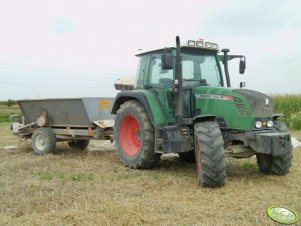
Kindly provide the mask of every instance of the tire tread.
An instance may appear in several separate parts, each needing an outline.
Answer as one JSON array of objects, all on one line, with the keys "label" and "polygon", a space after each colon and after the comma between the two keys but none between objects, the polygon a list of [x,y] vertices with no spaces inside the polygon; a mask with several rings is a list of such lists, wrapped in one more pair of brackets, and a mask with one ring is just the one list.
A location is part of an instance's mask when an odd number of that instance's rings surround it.
[{"label": "tire tread", "polygon": [[221,132],[217,123],[213,121],[207,121],[198,123],[194,126],[195,130],[195,134],[200,146],[200,158],[196,161],[201,161],[202,165],[202,172],[199,176],[199,182],[201,186],[206,187],[219,187],[224,185],[226,180],[226,167],[224,157],[224,146],[223,148],[224,143]]},{"label": "tire tread", "polygon": [[118,120],[115,120],[114,130],[115,144],[118,151],[119,156],[124,165],[130,168],[137,169],[145,169],[154,167],[160,158],[160,156],[154,153],[154,129],[143,106],[139,102],[135,100],[130,100],[123,103],[117,111],[116,119],[122,114],[130,109],[134,109],[139,116],[141,124],[144,129],[143,137],[145,137],[144,141],[145,141],[141,151],[141,155],[133,161],[129,161],[125,158],[123,156],[122,150],[119,143],[119,136],[118,132],[119,130]]}]

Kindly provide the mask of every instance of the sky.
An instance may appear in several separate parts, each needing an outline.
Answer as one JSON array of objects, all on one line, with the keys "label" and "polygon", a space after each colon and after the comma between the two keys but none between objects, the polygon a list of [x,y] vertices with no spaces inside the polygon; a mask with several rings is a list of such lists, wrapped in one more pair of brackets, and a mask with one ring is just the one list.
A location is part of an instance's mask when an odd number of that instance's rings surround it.
[{"label": "sky", "polygon": [[12,0],[8,1],[0,0],[0,100],[14,99],[92,97],[106,97],[115,96],[114,82],[119,78],[135,75],[138,58],[134,55],[139,53],[138,49],[149,50],[175,45],[175,38],[178,34],[182,41],[202,38],[219,44],[220,48],[227,48],[231,50],[230,54],[241,54],[246,56],[247,67],[244,76],[238,73],[238,60],[230,61],[230,74],[233,88],[238,88],[241,81],[246,82],[246,88],[270,94],[301,94],[301,73],[299,68],[301,64],[301,0],[254,0],[250,1],[232,0],[188,0],[184,1],[162,0],[145,1],[141,0],[113,0],[109,1],[97,0],[30,0],[22,1]]}]

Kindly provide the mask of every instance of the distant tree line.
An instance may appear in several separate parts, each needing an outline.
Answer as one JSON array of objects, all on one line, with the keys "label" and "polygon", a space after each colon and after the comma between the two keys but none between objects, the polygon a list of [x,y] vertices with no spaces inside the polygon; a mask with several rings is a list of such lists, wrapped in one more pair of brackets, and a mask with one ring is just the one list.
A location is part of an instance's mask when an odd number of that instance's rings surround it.
[{"label": "distant tree line", "polygon": [[12,106],[17,104],[17,101],[15,100],[9,99],[6,101],[0,101],[1,106],[2,105],[5,105],[9,107],[10,108]]}]

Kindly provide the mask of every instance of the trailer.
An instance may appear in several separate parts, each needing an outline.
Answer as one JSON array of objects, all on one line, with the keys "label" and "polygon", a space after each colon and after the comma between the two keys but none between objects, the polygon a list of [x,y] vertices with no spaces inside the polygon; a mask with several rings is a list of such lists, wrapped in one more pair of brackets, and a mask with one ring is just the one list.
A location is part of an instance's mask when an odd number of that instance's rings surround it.
[{"label": "trailer", "polygon": [[44,155],[55,150],[57,142],[66,141],[71,148],[84,149],[88,146],[90,139],[101,140],[108,140],[113,141],[113,136],[114,117],[111,113],[115,98],[96,97],[94,98],[51,99],[21,100],[17,101],[23,114],[22,120],[12,124],[12,128],[13,134],[18,135],[22,140],[31,139],[32,141],[32,149],[38,154]]}]

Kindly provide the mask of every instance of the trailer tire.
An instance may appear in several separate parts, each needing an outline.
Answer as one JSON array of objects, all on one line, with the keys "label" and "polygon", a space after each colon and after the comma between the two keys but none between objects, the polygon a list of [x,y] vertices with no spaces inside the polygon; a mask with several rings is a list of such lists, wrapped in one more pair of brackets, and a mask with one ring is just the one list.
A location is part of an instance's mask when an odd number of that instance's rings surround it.
[{"label": "trailer tire", "polygon": [[131,100],[122,104],[118,110],[115,120],[114,129],[114,134],[115,144],[119,156],[124,165],[130,168],[140,169],[144,169],[154,167],[157,162],[160,158],[160,155],[156,154],[154,151],[155,138],[154,129],[143,106],[139,102],[135,100]]},{"label": "trailer tire", "polygon": [[226,180],[226,168],[224,156],[224,143],[222,135],[217,122],[213,121],[206,121],[195,124],[194,128],[195,138],[195,147],[196,159],[197,165],[198,179],[200,186],[205,187],[220,187],[224,185]]},{"label": "trailer tire", "polygon": [[37,129],[36,129],[32,136],[32,147],[35,152],[40,155],[45,155],[48,153],[55,151],[56,147],[56,138],[54,133],[52,129],[48,128],[44,128],[42,127]]},{"label": "trailer tire", "polygon": [[[292,160],[293,156],[292,154],[292,150],[289,151],[289,152],[283,155],[277,156],[273,156],[269,154],[258,154],[256,155],[258,167],[259,167],[259,171],[266,174],[277,175],[282,176],[280,175],[285,175],[289,173],[289,169],[292,165]],[[284,122],[280,121],[275,121],[274,126],[278,132],[288,132],[288,129]]]},{"label": "trailer tire", "polygon": [[82,150],[86,149],[89,144],[89,140],[86,139],[82,140],[77,139],[75,140],[68,141],[68,144],[70,148],[74,149],[78,149]]},{"label": "trailer tire", "polygon": [[196,161],[195,155],[195,151],[193,150],[189,150],[191,151],[178,153],[179,157],[180,160],[183,161],[193,163],[197,162]]}]

